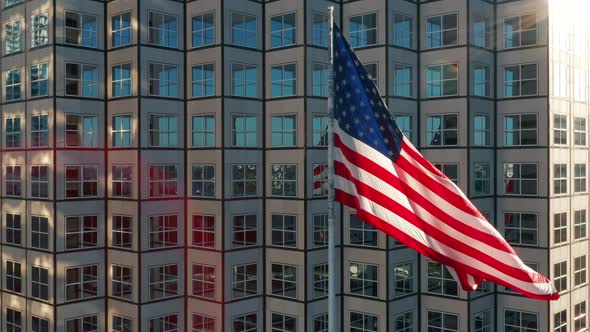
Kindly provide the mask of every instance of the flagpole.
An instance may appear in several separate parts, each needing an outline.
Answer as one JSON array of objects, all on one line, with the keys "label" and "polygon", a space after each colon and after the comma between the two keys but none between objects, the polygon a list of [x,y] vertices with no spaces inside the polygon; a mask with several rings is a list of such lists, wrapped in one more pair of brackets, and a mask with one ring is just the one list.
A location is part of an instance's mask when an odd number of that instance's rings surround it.
[{"label": "flagpole", "polygon": [[334,159],[333,152],[334,148],[333,125],[334,118],[333,95],[333,55],[334,47],[333,43],[334,23],[334,6],[329,6],[330,20],[330,63],[328,77],[328,111],[329,115],[328,122],[328,185],[329,188],[328,193],[328,269],[329,273],[328,284],[328,294],[329,308],[328,317],[329,321],[328,326],[330,332],[337,332],[337,316],[336,291],[337,263],[336,256],[335,233],[334,194]]}]

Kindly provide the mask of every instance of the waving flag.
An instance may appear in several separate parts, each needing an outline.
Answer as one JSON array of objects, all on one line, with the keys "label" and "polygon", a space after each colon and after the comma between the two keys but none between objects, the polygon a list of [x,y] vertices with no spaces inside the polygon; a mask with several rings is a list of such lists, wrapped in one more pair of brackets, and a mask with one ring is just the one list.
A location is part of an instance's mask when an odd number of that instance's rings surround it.
[{"label": "waving flag", "polygon": [[560,297],[550,281],[524,264],[512,248],[499,233],[481,214],[454,183],[423,157],[402,133],[384,103],[374,83],[338,29],[334,27],[333,75],[334,139],[334,174],[335,200],[356,209],[359,218],[390,235],[429,258],[445,265],[465,290],[475,290],[478,284],[488,280],[507,287],[534,299],[553,300]]}]

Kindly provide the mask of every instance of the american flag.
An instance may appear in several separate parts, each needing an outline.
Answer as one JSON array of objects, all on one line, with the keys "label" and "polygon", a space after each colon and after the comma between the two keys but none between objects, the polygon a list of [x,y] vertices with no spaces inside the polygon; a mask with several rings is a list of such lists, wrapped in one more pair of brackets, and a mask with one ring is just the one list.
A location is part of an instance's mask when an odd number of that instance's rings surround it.
[{"label": "american flag", "polygon": [[427,257],[444,265],[465,290],[471,291],[486,280],[502,285],[532,298],[544,300],[554,300],[560,297],[550,280],[528,267],[499,233],[483,216],[452,181],[423,157],[402,133],[382,99],[372,79],[338,29],[334,27],[333,101],[334,111],[334,174],[335,200],[345,205],[356,209],[358,217]]}]

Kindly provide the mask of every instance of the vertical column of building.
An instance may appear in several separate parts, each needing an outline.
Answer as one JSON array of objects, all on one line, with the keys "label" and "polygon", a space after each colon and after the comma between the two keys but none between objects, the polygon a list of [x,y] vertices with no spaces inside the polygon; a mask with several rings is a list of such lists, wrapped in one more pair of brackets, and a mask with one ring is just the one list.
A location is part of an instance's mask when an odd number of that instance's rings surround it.
[{"label": "vertical column of building", "polygon": [[[566,234],[569,205],[566,199],[549,199],[553,194],[553,160],[569,163],[569,152],[553,155],[552,119],[548,97],[550,80],[548,58],[548,3],[541,1],[519,1],[515,2],[501,2],[496,4],[496,24],[498,28],[496,44],[497,97],[496,101],[496,172],[497,176],[496,187],[497,204],[495,216],[498,228],[526,264],[547,276],[551,276],[553,268],[550,259],[550,248],[554,246],[553,231],[553,213],[559,223],[564,222]],[[504,287],[497,286],[497,321],[498,327],[517,328],[526,325],[550,328],[549,304],[525,298]],[[562,194],[558,187],[559,195],[567,194],[567,180]]]},{"label": "vertical column of building", "polygon": [[220,122],[223,127],[222,137],[223,197],[223,256],[224,316],[225,329],[246,330],[255,326],[264,326],[264,321],[266,267],[264,258],[265,228],[264,197],[267,172],[264,163],[264,104],[265,88],[263,83],[265,76],[264,60],[265,30],[264,4],[253,1],[243,1],[223,0],[222,7],[223,28],[222,32],[223,44],[221,64],[224,76]]},{"label": "vertical column of building", "polygon": [[[421,130],[418,126],[419,120],[419,75],[420,71],[418,50],[422,39],[419,28],[420,17],[419,5],[404,0],[388,1],[387,18],[388,25],[387,56],[384,66],[387,70],[382,72],[387,73],[387,86],[385,90],[389,109],[393,114],[397,124],[408,139],[418,146]],[[389,288],[387,296],[389,304],[388,317],[390,330],[418,329],[420,324],[420,275],[419,254],[392,238],[388,238],[388,270],[386,282]]]},{"label": "vertical column of building", "polygon": [[[464,192],[468,192],[469,184],[469,122],[469,76],[468,47],[469,40],[467,24],[469,15],[466,1],[443,0],[420,4],[420,34],[419,38],[420,48],[420,119],[420,148],[423,155],[460,187]],[[421,330],[442,328],[457,329],[461,326],[468,326],[469,307],[468,302],[468,293],[462,290],[445,266],[420,256],[421,274],[419,282],[422,295],[420,300]]]},{"label": "vertical column of building", "polygon": [[140,26],[148,20],[140,15],[141,3],[137,1],[113,1],[105,4],[104,26],[107,32],[105,36],[105,88],[106,92],[105,137],[107,154],[105,183],[107,202],[105,214],[105,226],[107,251],[105,272],[108,298],[106,311],[108,330],[144,330],[148,324],[141,321],[142,314],[140,302],[148,297],[140,292],[147,287],[148,271],[142,269],[141,249],[147,247],[142,241],[141,233],[148,229],[147,223],[141,221],[141,193],[147,184],[147,173],[141,170],[141,147],[147,145],[140,140],[140,133],[147,130],[147,124],[140,122],[141,116],[140,102],[142,89],[146,90],[147,72],[141,65],[140,42]]},{"label": "vertical column of building", "polygon": [[225,230],[230,228],[228,223],[224,222],[225,210],[224,193],[231,188],[225,179],[229,177],[231,173],[224,165],[223,149],[230,138],[224,134],[230,128],[224,114],[224,106],[225,88],[231,86],[231,79],[223,56],[229,20],[228,12],[224,11],[225,3],[221,0],[208,2],[194,1],[186,4],[186,71],[187,78],[186,101],[186,150],[187,196],[186,227],[187,237],[186,278],[188,278],[186,317],[189,328],[207,330],[224,331],[232,327],[224,321],[224,303],[230,301],[228,296],[231,292],[228,270],[224,268],[224,251],[229,243],[224,234]]}]

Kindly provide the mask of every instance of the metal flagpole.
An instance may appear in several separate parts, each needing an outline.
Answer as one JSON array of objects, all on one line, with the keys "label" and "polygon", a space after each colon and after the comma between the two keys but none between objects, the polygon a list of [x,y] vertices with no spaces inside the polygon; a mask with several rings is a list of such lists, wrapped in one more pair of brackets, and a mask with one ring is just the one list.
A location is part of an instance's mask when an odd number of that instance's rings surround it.
[{"label": "metal flagpole", "polygon": [[328,268],[329,272],[328,287],[329,307],[328,324],[330,332],[337,332],[337,315],[336,288],[337,266],[335,242],[335,229],[334,202],[334,162],[333,151],[334,147],[333,130],[334,113],[333,100],[333,55],[334,47],[333,43],[334,23],[334,6],[329,6],[330,20],[330,59],[328,87],[328,110],[329,114],[328,123],[328,188],[329,186],[328,198]]}]

